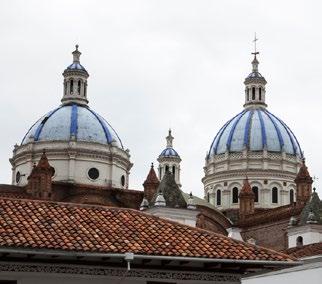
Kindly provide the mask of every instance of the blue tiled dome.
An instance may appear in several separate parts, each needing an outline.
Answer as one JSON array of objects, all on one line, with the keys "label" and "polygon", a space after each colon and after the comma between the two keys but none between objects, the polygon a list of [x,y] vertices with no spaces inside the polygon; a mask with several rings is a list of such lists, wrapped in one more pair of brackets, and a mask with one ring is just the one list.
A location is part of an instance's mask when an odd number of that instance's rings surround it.
[{"label": "blue tiled dome", "polygon": [[119,147],[123,148],[122,142],[115,131],[107,121],[88,107],[75,104],[63,105],[53,110],[42,117],[31,127],[23,139],[21,144],[25,144],[32,141],[68,141],[75,137],[76,140],[80,141],[95,142],[103,144],[109,144],[113,142]]},{"label": "blue tiled dome", "polygon": [[66,70],[79,70],[87,72],[85,68],[78,62],[74,62],[66,68],[68,69]]},{"label": "blue tiled dome", "polygon": [[287,154],[296,155],[302,157],[302,152],[299,144],[295,136],[288,126],[281,120],[265,109],[260,107],[261,108],[250,109],[246,109],[227,122],[220,130],[215,137],[210,148],[209,155],[213,155],[225,153],[227,149],[230,152],[240,152],[246,148],[252,151],[261,151],[266,148],[268,151],[275,152],[281,152],[284,150]]},{"label": "blue tiled dome", "polygon": [[162,151],[160,155],[160,157],[179,157],[179,155],[172,147],[168,147]]}]

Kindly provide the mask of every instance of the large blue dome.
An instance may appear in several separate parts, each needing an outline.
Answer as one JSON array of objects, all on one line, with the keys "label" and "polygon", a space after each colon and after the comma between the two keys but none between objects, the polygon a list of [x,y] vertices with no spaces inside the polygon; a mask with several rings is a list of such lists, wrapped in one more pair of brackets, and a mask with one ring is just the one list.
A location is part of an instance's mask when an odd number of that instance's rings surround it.
[{"label": "large blue dome", "polygon": [[296,155],[302,157],[302,152],[299,144],[295,136],[288,126],[284,122],[268,111],[264,108],[261,107],[257,108],[249,108],[242,111],[226,123],[220,130],[215,137],[210,147],[209,156],[227,152],[240,152],[246,148],[251,151],[261,151],[265,149],[272,152],[281,152],[284,150],[287,154]]},{"label": "large blue dome", "polygon": [[53,110],[42,117],[32,126],[22,140],[22,145],[32,141],[68,141],[74,138],[79,141],[95,142],[103,144],[107,144],[116,143],[116,146],[123,148],[122,142],[110,124],[103,118],[88,107],[76,104],[72,104],[68,105],[63,105]]}]

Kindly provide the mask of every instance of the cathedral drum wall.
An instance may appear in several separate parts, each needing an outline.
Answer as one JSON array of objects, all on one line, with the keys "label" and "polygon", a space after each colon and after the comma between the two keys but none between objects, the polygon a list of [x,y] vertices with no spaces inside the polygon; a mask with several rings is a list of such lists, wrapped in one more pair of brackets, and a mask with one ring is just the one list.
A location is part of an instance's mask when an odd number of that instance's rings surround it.
[{"label": "cathedral drum wall", "polygon": [[112,152],[109,147],[98,145],[93,145],[84,147],[81,142],[79,146],[74,142],[74,147],[70,147],[69,143],[55,142],[51,141],[46,143],[40,142],[33,142],[32,148],[29,144],[16,147],[13,157],[11,160],[12,166],[12,183],[16,185],[23,186],[27,184],[27,179],[31,172],[34,164],[38,162],[43,151],[45,150],[51,165],[55,170],[53,177],[53,181],[68,181],[83,184],[89,184],[101,186],[110,186],[122,188],[127,188],[128,182],[129,168],[132,166],[124,156],[123,150],[117,149]]},{"label": "cathedral drum wall", "polygon": [[[295,157],[286,159],[283,155],[274,154],[275,160],[271,159],[264,159],[264,155],[262,152],[260,160],[260,153],[256,153],[257,159],[252,159],[250,154],[243,159],[238,160],[234,159],[232,163],[231,155],[227,156],[226,160],[220,159],[218,167],[215,157],[205,167],[206,176],[202,179],[205,187],[205,195],[209,200],[210,203],[216,206],[220,209],[234,208],[239,209],[239,200],[233,197],[234,187],[239,190],[234,193],[238,195],[242,187],[243,181],[247,174],[252,188],[256,187],[258,192],[258,197],[255,202],[255,207],[268,208],[273,208],[279,206],[285,205],[290,203],[290,193],[295,199],[295,184],[294,180],[300,166],[300,160]],[[272,188],[277,187],[277,200],[272,201]],[[286,162],[288,167],[283,166]]]}]

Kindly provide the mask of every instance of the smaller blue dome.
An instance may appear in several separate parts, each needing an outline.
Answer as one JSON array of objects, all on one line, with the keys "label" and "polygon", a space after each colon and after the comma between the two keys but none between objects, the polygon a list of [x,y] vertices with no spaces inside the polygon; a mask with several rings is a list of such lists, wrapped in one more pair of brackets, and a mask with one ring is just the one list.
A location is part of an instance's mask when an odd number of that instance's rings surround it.
[{"label": "smaller blue dome", "polygon": [[178,153],[171,147],[168,147],[162,151],[160,155],[160,157],[180,157]]},{"label": "smaller blue dome", "polygon": [[248,79],[255,78],[263,78],[264,80],[264,77],[258,72],[254,72],[250,73],[247,77]]},{"label": "smaller blue dome", "polygon": [[78,62],[73,62],[72,64],[68,66],[66,70],[79,70],[87,72],[87,70]]}]

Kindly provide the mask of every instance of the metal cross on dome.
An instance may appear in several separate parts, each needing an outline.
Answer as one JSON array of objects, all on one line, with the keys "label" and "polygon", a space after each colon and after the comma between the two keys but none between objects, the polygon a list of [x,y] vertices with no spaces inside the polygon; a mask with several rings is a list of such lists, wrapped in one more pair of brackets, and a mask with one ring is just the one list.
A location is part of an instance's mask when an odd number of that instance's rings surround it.
[{"label": "metal cross on dome", "polygon": [[259,52],[257,50],[256,41],[257,43],[258,39],[256,36],[256,32],[255,35],[253,42],[254,42],[254,52],[251,54],[255,55],[255,58],[257,54],[259,54]]}]

